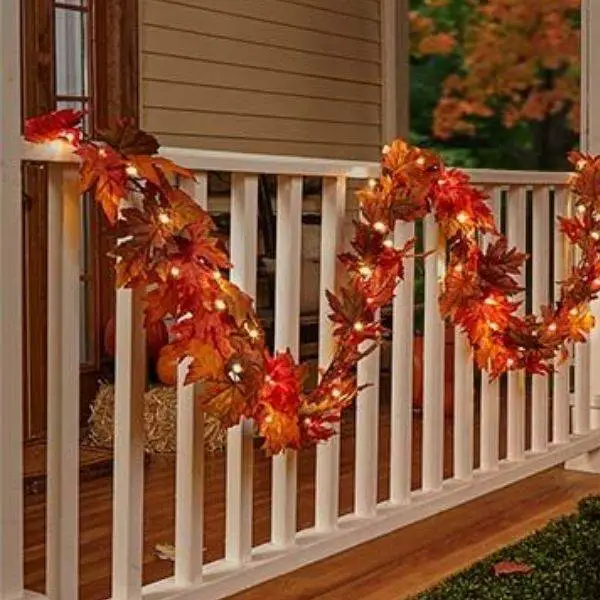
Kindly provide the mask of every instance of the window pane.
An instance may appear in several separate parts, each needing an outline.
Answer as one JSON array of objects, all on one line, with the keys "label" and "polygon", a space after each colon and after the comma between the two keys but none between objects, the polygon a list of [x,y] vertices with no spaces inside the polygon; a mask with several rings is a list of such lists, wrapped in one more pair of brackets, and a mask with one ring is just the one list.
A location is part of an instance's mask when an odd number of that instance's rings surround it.
[{"label": "window pane", "polygon": [[81,96],[86,95],[86,62],[87,52],[85,20],[87,19],[87,14],[81,11],[62,8],[55,8],[55,48],[56,70],[56,93],[60,96]]}]

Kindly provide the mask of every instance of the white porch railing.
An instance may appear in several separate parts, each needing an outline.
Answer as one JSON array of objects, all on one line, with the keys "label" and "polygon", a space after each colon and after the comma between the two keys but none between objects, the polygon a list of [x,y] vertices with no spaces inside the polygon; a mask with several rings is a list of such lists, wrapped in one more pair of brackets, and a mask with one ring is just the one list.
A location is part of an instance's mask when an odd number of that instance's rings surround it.
[{"label": "white porch railing", "polygon": [[[357,400],[355,463],[355,513],[338,517],[340,437],[317,447],[315,527],[296,532],[296,455],[292,452],[272,459],[272,540],[267,544],[252,548],[253,439],[249,421],[229,431],[227,443],[226,558],[203,565],[203,417],[193,400],[193,388],[179,384],[178,413],[175,577],[142,587],[143,497],[143,450],[142,403],[146,366],[139,292],[117,291],[116,430],[114,469],[113,600],[217,599],[437,513],[600,447],[600,430],[590,430],[589,349],[582,345],[575,362],[574,411],[571,419],[568,364],[561,367],[552,378],[534,378],[529,396],[524,379],[517,374],[508,377],[505,419],[501,418],[501,386],[482,377],[480,391],[475,388],[474,368],[462,338],[456,337],[454,370],[453,477],[444,479],[444,326],[437,307],[437,281],[445,260],[439,255],[425,262],[424,407],[420,489],[411,489],[413,413],[412,383],[414,296],[414,264],[410,264],[394,302],[392,319],[390,489],[387,501],[377,502],[379,393],[379,358],[376,353],[360,366],[360,378],[375,384]],[[71,600],[77,597],[78,511],[78,241],[76,163],[56,149],[19,144],[14,163],[4,162],[0,174],[0,215],[19,202],[18,161],[46,161],[49,171],[49,319],[47,597],[53,600]],[[195,171],[198,179],[190,191],[201,204],[206,204],[208,171],[231,172],[231,278],[250,294],[256,293],[258,174],[272,174],[278,177],[275,344],[298,353],[302,183],[305,176],[322,178],[321,281],[303,283],[320,287],[319,364],[325,364],[333,349],[323,290],[335,286],[337,252],[342,246],[348,180],[377,176],[378,164],[198,151],[166,148],[162,154]],[[0,308],[4,335],[0,355],[2,449],[0,479],[2,498],[0,600],[20,598],[23,563],[19,388],[6,382],[8,372],[13,381],[20,371],[20,354],[12,351],[21,334],[19,319],[12,320],[7,305],[19,313],[22,296],[19,278],[12,279],[22,263],[18,214],[0,222]],[[494,211],[512,243],[530,250],[532,270],[526,288],[535,310],[555,294],[551,281],[560,279],[570,260],[550,218],[566,211],[566,173],[472,171],[473,181],[489,190]],[[434,222],[425,220],[425,248],[437,248],[438,236]],[[399,243],[414,233],[413,225],[397,224],[394,235]],[[530,402],[531,423],[527,425],[525,407]],[[501,451],[500,440],[507,439],[506,457]],[[476,429],[481,433],[479,447],[475,447]]]}]

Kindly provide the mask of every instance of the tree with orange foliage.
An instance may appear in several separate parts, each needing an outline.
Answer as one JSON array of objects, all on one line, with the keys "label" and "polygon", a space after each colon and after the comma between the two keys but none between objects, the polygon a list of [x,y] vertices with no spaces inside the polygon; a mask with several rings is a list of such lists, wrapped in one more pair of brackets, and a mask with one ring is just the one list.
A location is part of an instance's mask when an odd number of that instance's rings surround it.
[{"label": "tree with orange foliage", "polygon": [[579,126],[580,0],[462,0],[463,6],[469,5],[469,16],[449,22],[448,18],[452,13],[453,0],[420,0],[412,3],[416,9],[411,12],[412,55],[417,61],[427,57],[453,57],[455,67],[444,77],[433,115],[432,133],[439,141],[478,135],[490,120],[497,120],[503,128],[513,130],[519,126],[528,128],[533,142],[532,152],[540,157],[537,166],[549,168],[552,155],[561,156],[572,144]]}]

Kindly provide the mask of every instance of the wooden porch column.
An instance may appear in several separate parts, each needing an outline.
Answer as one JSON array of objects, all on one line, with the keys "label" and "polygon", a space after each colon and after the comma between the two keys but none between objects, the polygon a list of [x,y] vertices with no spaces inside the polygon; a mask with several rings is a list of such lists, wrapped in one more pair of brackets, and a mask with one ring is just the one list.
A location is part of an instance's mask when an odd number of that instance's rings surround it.
[{"label": "wooden porch column", "polygon": [[3,0],[0,4],[0,599],[20,598],[23,588],[23,505],[22,482],[22,344],[23,329],[22,316],[22,209],[20,158],[21,154],[20,33],[20,0]]}]

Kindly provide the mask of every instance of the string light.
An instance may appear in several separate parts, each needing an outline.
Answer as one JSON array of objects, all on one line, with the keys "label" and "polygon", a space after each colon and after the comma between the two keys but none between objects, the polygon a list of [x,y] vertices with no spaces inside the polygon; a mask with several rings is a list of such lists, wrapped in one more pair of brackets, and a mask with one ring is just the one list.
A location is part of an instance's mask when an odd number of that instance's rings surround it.
[{"label": "string light", "polygon": [[238,362],[236,362],[231,365],[231,368],[228,374],[229,378],[235,383],[238,383],[242,380],[241,375],[243,372],[243,366]]},{"label": "string light", "polygon": [[139,173],[137,169],[134,165],[128,165],[125,170],[127,175],[133,178],[137,178],[139,175]]},{"label": "string light", "polygon": [[591,232],[591,237],[596,241],[600,240],[600,233],[596,231],[592,231],[594,232]]},{"label": "string light", "polygon": [[331,393],[331,394],[334,398],[338,398],[341,396],[341,392],[338,388],[334,388]]},{"label": "string light", "polygon": [[219,280],[222,278],[222,275],[220,271],[216,270],[213,273],[213,278],[218,281]]},{"label": "string light", "polygon": [[394,242],[390,239],[386,239],[383,243],[383,244],[385,247],[390,249],[394,247]]},{"label": "string light", "polygon": [[426,163],[426,161],[424,157],[420,156],[420,157],[416,159],[416,164],[421,167],[423,167]]},{"label": "string light", "polygon": [[374,190],[377,184],[377,183],[376,179],[372,178],[371,177],[368,181],[368,185],[369,189]]},{"label": "string light", "polygon": [[369,266],[365,265],[364,265],[359,268],[359,273],[364,279],[368,279],[373,275],[373,271]]},{"label": "string light", "polygon": [[492,331],[498,331],[499,329],[499,328],[498,324],[494,322],[490,322],[489,326]]},{"label": "string light", "polygon": [[506,363],[508,368],[509,368],[513,367],[515,363],[514,359],[510,358],[508,358]]},{"label": "string light", "polygon": [[548,327],[548,331],[554,333],[552,332],[556,332],[557,328],[557,327],[556,323],[552,322]]},{"label": "string light", "polygon": [[464,211],[462,211],[458,213],[456,218],[457,220],[460,224],[464,224],[468,223],[470,220],[469,214]]},{"label": "string light", "polygon": [[378,222],[374,223],[373,227],[377,232],[382,233],[382,234],[387,233],[388,229],[387,225],[380,221],[376,221]]},{"label": "string light", "polygon": [[577,316],[579,311],[578,310],[577,308],[572,308],[569,312],[570,315],[573,316]]},{"label": "string light", "polygon": [[273,422],[273,416],[269,414],[265,417],[264,422],[267,424],[272,424]]},{"label": "string light", "polygon": [[391,148],[388,144],[384,145],[382,149],[382,153],[383,155],[387,155],[390,152]]},{"label": "string light", "polygon": [[161,223],[166,225],[167,224],[171,222],[171,219],[168,214],[164,212],[160,212],[158,216],[158,219]]},{"label": "string light", "polygon": [[174,278],[178,278],[179,277],[181,273],[180,269],[176,266],[173,266],[171,269],[171,274]]},{"label": "string light", "polygon": [[360,332],[359,333],[364,331],[364,325],[362,322],[358,321],[356,322],[355,322],[353,327],[356,332]]},{"label": "string light", "polygon": [[215,309],[219,311],[223,311],[226,310],[226,303],[221,299],[216,299],[214,303]]},{"label": "string light", "polygon": [[586,207],[582,204],[581,204],[577,206],[577,212],[581,215],[585,214],[586,210]]},{"label": "string light", "polygon": [[496,300],[491,296],[488,296],[484,301],[485,304],[490,306],[494,306],[498,304]]},{"label": "string light", "polygon": [[454,266],[454,271],[459,273],[463,271],[464,268],[462,264],[460,263],[459,263]]},{"label": "string light", "polygon": [[101,148],[98,150],[98,154],[101,158],[105,158],[107,155],[107,153],[105,149]]},{"label": "string light", "polygon": [[579,171],[581,171],[585,169],[587,165],[587,160],[582,158],[576,164],[576,169]]}]

